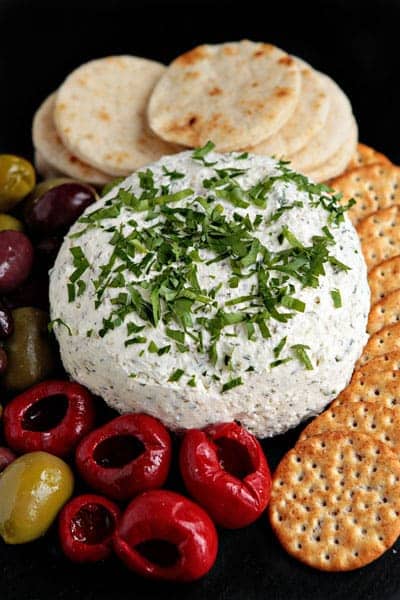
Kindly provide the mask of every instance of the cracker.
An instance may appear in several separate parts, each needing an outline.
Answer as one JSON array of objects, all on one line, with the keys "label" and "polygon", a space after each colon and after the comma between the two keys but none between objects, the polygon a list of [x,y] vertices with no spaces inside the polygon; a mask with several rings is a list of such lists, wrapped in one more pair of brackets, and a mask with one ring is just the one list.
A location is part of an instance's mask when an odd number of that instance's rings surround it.
[{"label": "cracker", "polygon": [[400,322],[400,290],[396,290],[372,306],[369,314],[368,321],[367,330],[370,335],[377,332],[384,327],[390,325]]},{"label": "cracker", "polygon": [[400,204],[400,167],[389,164],[370,164],[352,170],[337,178],[330,182],[331,187],[343,194],[342,202],[347,203],[350,198],[356,199],[356,203],[348,212],[349,216],[353,223],[357,224],[363,219],[375,212],[393,205]]},{"label": "cracker", "polygon": [[326,181],[342,173],[346,168],[357,144],[358,132],[357,126],[354,120],[352,125],[350,135],[342,145],[329,159],[317,168],[307,172],[306,175],[311,179],[317,182],[321,182]]},{"label": "cracker", "polygon": [[356,369],[357,369],[364,365],[374,358],[391,352],[400,350],[400,324],[396,324],[387,326],[372,335],[364,348],[362,354],[356,364]]},{"label": "cracker", "polygon": [[338,406],[332,407],[313,420],[303,431],[299,439],[301,441],[315,435],[323,434],[329,431],[345,431],[363,433],[369,435],[385,444],[400,458],[400,410],[393,410],[385,406],[378,402],[364,402],[351,402]]},{"label": "cracker", "polygon": [[400,532],[400,463],[395,454],[384,444],[368,435],[352,432],[329,432],[324,434],[311,437],[297,444],[282,460],[274,474],[269,512],[271,525],[285,550],[299,560],[314,568],[326,571],[347,571],[361,567],[375,560],[394,544]]},{"label": "cracker", "polygon": [[347,167],[348,171],[359,167],[377,163],[382,164],[392,164],[388,157],[365,144],[359,143],[357,147],[356,151],[353,156]]},{"label": "cracker", "polygon": [[361,377],[363,377],[370,373],[376,372],[389,371],[396,371],[400,370],[400,350],[390,352],[374,358],[360,368],[354,372],[352,381]]},{"label": "cracker", "polygon": [[391,206],[391,207],[380,210],[363,219],[356,227],[360,240],[364,257],[369,271],[378,264],[388,259],[400,254],[400,206]]},{"label": "cracker", "polygon": [[204,145],[208,140],[213,140],[218,151],[229,151],[256,145],[275,133],[285,124],[292,115],[299,97],[301,82],[300,70],[295,60],[287,54],[273,45],[244,40],[239,42],[199,46],[176,58],[170,65],[155,87],[150,99],[148,110],[149,123],[154,132],[165,140],[191,147]]},{"label": "cracker", "polygon": [[298,101],[292,115],[279,131],[259,144],[248,148],[251,153],[266,155],[274,155],[280,157],[287,157],[295,153],[305,146],[313,136],[325,126],[329,110],[330,100],[323,82],[317,73],[308,65],[300,59],[293,57],[299,66],[301,77],[301,89]]},{"label": "cracker", "polygon": [[400,371],[384,371],[382,372],[376,372],[368,373],[364,376],[355,378],[339,395],[336,400],[332,403],[331,407],[334,408],[345,404],[362,402],[378,402],[382,405],[390,409],[400,410]]},{"label": "cracker", "polygon": [[55,125],[64,144],[70,152],[85,162],[110,175],[127,175],[139,168],[158,159],[164,155],[177,152],[178,148],[158,139],[148,128],[146,117],[146,109],[149,97],[154,86],[166,68],[160,63],[132,56],[114,56],[92,61],[81,66],[71,73],[58,90],[54,114]]},{"label": "cracker", "polygon": [[334,155],[350,136],[352,128],[356,125],[352,112],[350,103],[347,97],[332,79],[319,72],[319,76],[324,83],[325,88],[330,100],[330,106],[326,123],[322,129],[298,152],[288,157],[293,169],[302,172],[314,171]]},{"label": "cracker", "polygon": [[400,288],[400,256],[396,256],[379,264],[370,271],[368,278],[371,294],[371,304],[374,304],[387,295]]},{"label": "cracker", "polygon": [[49,166],[57,172],[97,185],[104,185],[113,178],[81,161],[75,156],[68,151],[61,141],[55,127],[53,117],[56,96],[55,92],[44,101],[35,114],[33,121],[32,134],[34,146]]}]

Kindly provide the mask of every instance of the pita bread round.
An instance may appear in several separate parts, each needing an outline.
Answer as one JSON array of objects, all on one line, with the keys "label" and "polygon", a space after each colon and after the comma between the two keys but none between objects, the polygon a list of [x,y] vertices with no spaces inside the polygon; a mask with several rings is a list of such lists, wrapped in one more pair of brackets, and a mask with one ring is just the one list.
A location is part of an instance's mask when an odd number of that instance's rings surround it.
[{"label": "pita bread round", "polygon": [[133,56],[113,56],[88,62],[71,73],[60,87],[56,98],[54,117],[57,130],[65,146],[83,161],[112,176],[127,175],[146,164],[156,161],[163,155],[177,152],[178,148],[174,147],[159,139],[149,130],[146,120],[146,107],[153,88],[165,69],[163,65],[157,62]]},{"label": "pita bread round", "polygon": [[39,108],[34,117],[32,131],[33,143],[40,156],[39,162],[44,159],[48,166],[52,166],[54,170],[72,177],[98,185],[103,185],[111,180],[111,177],[84,163],[68,151],[61,141],[54,124],[53,118],[56,93],[54,93],[45,100]]},{"label": "pita bread round", "polygon": [[325,125],[329,110],[330,101],[322,80],[312,68],[300,59],[293,57],[299,65],[301,76],[301,87],[298,102],[292,115],[282,128],[271,137],[257,145],[247,149],[252,153],[285,157],[295,153],[305,146],[310,139]]},{"label": "pita bread round", "polygon": [[199,46],[175,59],[155,87],[150,99],[148,110],[149,124],[155,133],[166,140],[191,147],[202,146],[210,139],[214,142],[218,151],[231,151],[253,146],[268,138],[282,127],[292,115],[298,100],[301,82],[300,70],[294,59],[274,45],[244,41],[238,42]]},{"label": "pita bread round", "polygon": [[353,120],[350,135],[338,150],[324,163],[315,169],[308,172],[306,174],[309,178],[317,182],[323,182],[339,175],[345,171],[355,152],[357,146],[358,136],[358,129],[355,120]]},{"label": "pita bread round", "polygon": [[302,172],[307,172],[315,170],[334,155],[344,143],[349,136],[354,119],[352,112],[351,105],[346,95],[332,79],[322,73],[318,73],[321,80],[330,99],[330,105],[327,119],[324,127],[320,129],[316,135],[310,139],[306,146],[298,152],[288,157],[292,164],[292,169]]},{"label": "pita bread round", "polygon": [[39,174],[43,179],[57,178],[63,175],[61,172],[51,166],[43,157],[38,150],[34,150],[34,164],[35,168]]}]

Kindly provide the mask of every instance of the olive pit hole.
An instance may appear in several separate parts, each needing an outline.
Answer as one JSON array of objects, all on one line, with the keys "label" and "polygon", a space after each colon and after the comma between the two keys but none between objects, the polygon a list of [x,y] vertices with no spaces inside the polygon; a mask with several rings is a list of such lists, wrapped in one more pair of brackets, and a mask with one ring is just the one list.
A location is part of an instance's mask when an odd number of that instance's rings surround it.
[{"label": "olive pit hole", "polygon": [[93,503],[82,506],[74,516],[71,521],[71,534],[76,541],[90,545],[99,544],[111,536],[115,527],[115,521],[113,515],[102,505]]},{"label": "olive pit hole", "polygon": [[245,447],[235,440],[226,437],[223,437],[213,440],[217,448],[217,454],[221,467],[230,474],[239,479],[242,479],[254,472],[255,468],[253,464],[252,460],[246,447]]},{"label": "olive pit hole", "polygon": [[151,539],[140,543],[135,546],[135,550],[143,557],[150,562],[160,567],[165,568],[172,567],[177,564],[180,559],[180,553],[176,545],[166,540],[160,539]]},{"label": "olive pit hole", "polygon": [[57,427],[63,420],[68,410],[69,402],[68,397],[63,394],[54,394],[40,399],[29,407],[25,412],[22,419],[22,426],[24,430],[35,432],[47,432]]},{"label": "olive pit hole", "polygon": [[95,449],[93,457],[97,464],[104,468],[121,468],[125,466],[136,459],[145,452],[145,446],[138,438],[133,435],[125,434],[109,437],[99,443]]}]

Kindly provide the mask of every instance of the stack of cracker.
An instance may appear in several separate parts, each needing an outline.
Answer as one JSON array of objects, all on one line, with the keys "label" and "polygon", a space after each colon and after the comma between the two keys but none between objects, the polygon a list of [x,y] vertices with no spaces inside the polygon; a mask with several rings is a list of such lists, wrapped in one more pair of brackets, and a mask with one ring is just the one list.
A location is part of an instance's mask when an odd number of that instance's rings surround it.
[{"label": "stack of cracker", "polygon": [[100,185],[117,176],[125,176],[164,155],[203,145],[212,139],[218,151],[249,151],[291,161],[291,167],[320,182],[339,175],[353,159],[357,144],[357,127],[348,98],[334,81],[298,58],[293,57],[273,45],[244,40],[240,42],[200,46],[178,57],[167,67],[153,61],[133,56],[115,56],[92,61],[83,65],[70,74],[57,91],[46,100],[35,115],[33,126],[33,140],[36,153],[36,166],[44,176],[64,174]]},{"label": "stack of cracker", "polygon": [[357,202],[348,212],[357,229],[368,268],[371,293],[371,308],[368,323],[369,340],[358,362],[351,381],[329,408],[309,424],[302,433],[296,446],[284,457],[275,473],[270,511],[271,524],[285,549],[300,560],[316,568],[334,571],[350,570],[368,564],[393,545],[400,533],[400,232],[400,170],[384,156],[361,144],[346,174],[332,181],[331,185],[343,194],[343,203],[354,197]]}]

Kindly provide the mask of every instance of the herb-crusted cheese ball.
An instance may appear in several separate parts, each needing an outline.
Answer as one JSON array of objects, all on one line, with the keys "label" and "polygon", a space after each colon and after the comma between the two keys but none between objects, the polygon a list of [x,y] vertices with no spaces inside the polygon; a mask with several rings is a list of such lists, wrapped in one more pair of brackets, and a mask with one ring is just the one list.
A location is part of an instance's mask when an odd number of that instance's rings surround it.
[{"label": "herb-crusted cheese ball", "polygon": [[367,338],[365,333],[369,303],[366,269],[355,230],[334,197],[323,187],[314,184],[273,159],[244,153],[216,154],[210,143],[202,149],[169,156],[124,180],[95,205],[90,206],[66,237],[51,274],[50,293],[52,319],[65,368],[74,379],[88,387],[120,412],[141,411],[157,417],[173,430],[204,426],[215,422],[237,420],[261,438],[281,433],[320,411],[345,387]]}]

